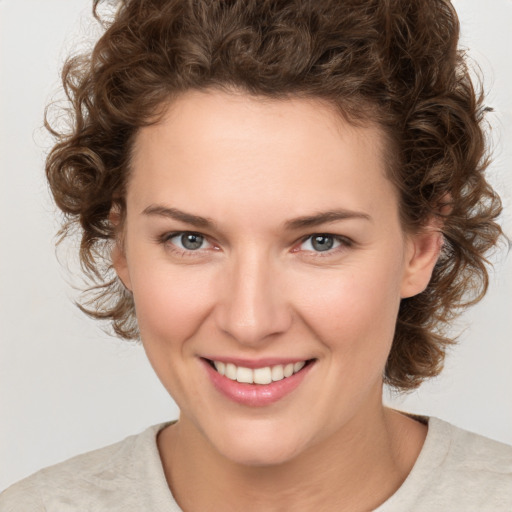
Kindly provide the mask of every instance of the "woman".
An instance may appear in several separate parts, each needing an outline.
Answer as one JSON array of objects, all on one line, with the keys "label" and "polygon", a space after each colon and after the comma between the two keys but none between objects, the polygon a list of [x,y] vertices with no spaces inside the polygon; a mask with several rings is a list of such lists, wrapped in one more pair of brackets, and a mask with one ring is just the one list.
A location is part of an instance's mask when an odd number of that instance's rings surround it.
[{"label": "woman", "polygon": [[499,240],[500,200],[485,179],[484,106],[474,90],[462,55],[457,51],[458,23],[451,5],[443,1],[356,2],[260,1],[202,2],[124,1],[91,55],[69,60],[63,78],[74,110],[71,132],[60,133],[47,161],[47,176],[57,204],[69,218],[63,232],[81,226],[80,260],[95,284],[82,308],[93,317],[110,320],[117,335],[129,339],[140,338],[154,370],[180,408],[180,421],[153,426],[142,434],[39,472],[3,493],[0,503],[6,510],[271,510],[336,511],[509,510],[512,504],[512,449],[431,418],[409,416],[382,406],[383,382],[401,390],[413,389],[440,371],[449,340],[442,332],[458,311],[484,294],[487,282],[485,255]]}]

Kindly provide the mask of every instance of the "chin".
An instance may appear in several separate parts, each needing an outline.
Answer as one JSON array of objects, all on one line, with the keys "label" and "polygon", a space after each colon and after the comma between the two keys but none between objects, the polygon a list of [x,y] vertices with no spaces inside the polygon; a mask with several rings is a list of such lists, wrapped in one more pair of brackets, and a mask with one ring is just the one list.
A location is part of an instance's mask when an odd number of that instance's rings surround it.
[{"label": "chin", "polygon": [[232,462],[240,465],[254,467],[276,466],[284,464],[295,458],[301,451],[298,447],[284,446],[280,443],[266,443],[263,445],[254,442],[251,446],[235,444],[223,451],[222,455]]},{"label": "chin", "polygon": [[210,438],[210,442],[222,456],[236,464],[258,467],[265,466],[273,466],[283,464],[295,458],[307,448],[308,443],[296,432],[292,432],[288,429],[264,422],[259,423],[253,420],[247,428],[226,429],[222,432],[220,437]]}]

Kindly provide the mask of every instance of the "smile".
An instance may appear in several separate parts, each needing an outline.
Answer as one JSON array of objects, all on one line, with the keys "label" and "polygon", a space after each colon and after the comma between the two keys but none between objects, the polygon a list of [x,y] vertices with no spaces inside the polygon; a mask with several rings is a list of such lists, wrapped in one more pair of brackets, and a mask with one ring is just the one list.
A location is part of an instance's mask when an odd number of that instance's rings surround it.
[{"label": "smile", "polygon": [[217,372],[231,380],[241,383],[265,385],[282,380],[291,376],[298,372],[306,365],[307,361],[303,361],[292,363],[269,366],[254,369],[236,365],[232,363],[227,363],[220,361],[211,361]]},{"label": "smile", "polygon": [[280,364],[276,361],[246,362],[245,365],[214,359],[200,358],[207,375],[216,390],[226,398],[243,406],[256,407],[264,407],[277,402],[293,392],[307,377],[317,360],[313,359],[290,362]]}]

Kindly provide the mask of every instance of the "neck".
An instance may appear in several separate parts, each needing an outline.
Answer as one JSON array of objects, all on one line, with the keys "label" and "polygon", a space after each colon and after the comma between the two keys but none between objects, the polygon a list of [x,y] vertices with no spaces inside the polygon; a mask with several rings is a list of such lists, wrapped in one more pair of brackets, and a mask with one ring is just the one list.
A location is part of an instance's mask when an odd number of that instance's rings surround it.
[{"label": "neck", "polygon": [[256,511],[263,510],[268,512],[289,510],[310,511],[324,510],[353,511],[373,509],[382,503],[398,489],[412,468],[426,436],[426,427],[411,419],[381,406],[371,417],[355,418],[332,436],[309,448],[293,459],[277,465],[253,466],[238,464],[224,457],[184,418],[160,433],[158,443],[166,477],[174,497],[185,512],[219,510],[220,503],[222,510],[233,512],[245,509]]}]

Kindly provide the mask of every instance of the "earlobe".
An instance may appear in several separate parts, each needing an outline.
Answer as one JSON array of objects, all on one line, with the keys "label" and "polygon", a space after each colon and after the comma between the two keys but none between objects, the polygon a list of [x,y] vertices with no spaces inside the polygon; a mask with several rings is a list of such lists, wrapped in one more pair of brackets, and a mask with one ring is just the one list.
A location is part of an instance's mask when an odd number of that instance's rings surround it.
[{"label": "earlobe", "polygon": [[119,245],[119,241],[114,246],[111,251],[111,256],[112,264],[119,278],[125,287],[131,292],[131,282],[128,270],[127,260],[123,250]]},{"label": "earlobe", "polygon": [[439,230],[431,227],[417,234],[411,236],[407,242],[409,245],[406,256],[405,269],[401,290],[401,298],[406,298],[414,296],[424,291],[427,287],[430,280],[436,263],[439,257],[443,243],[443,235]]}]

